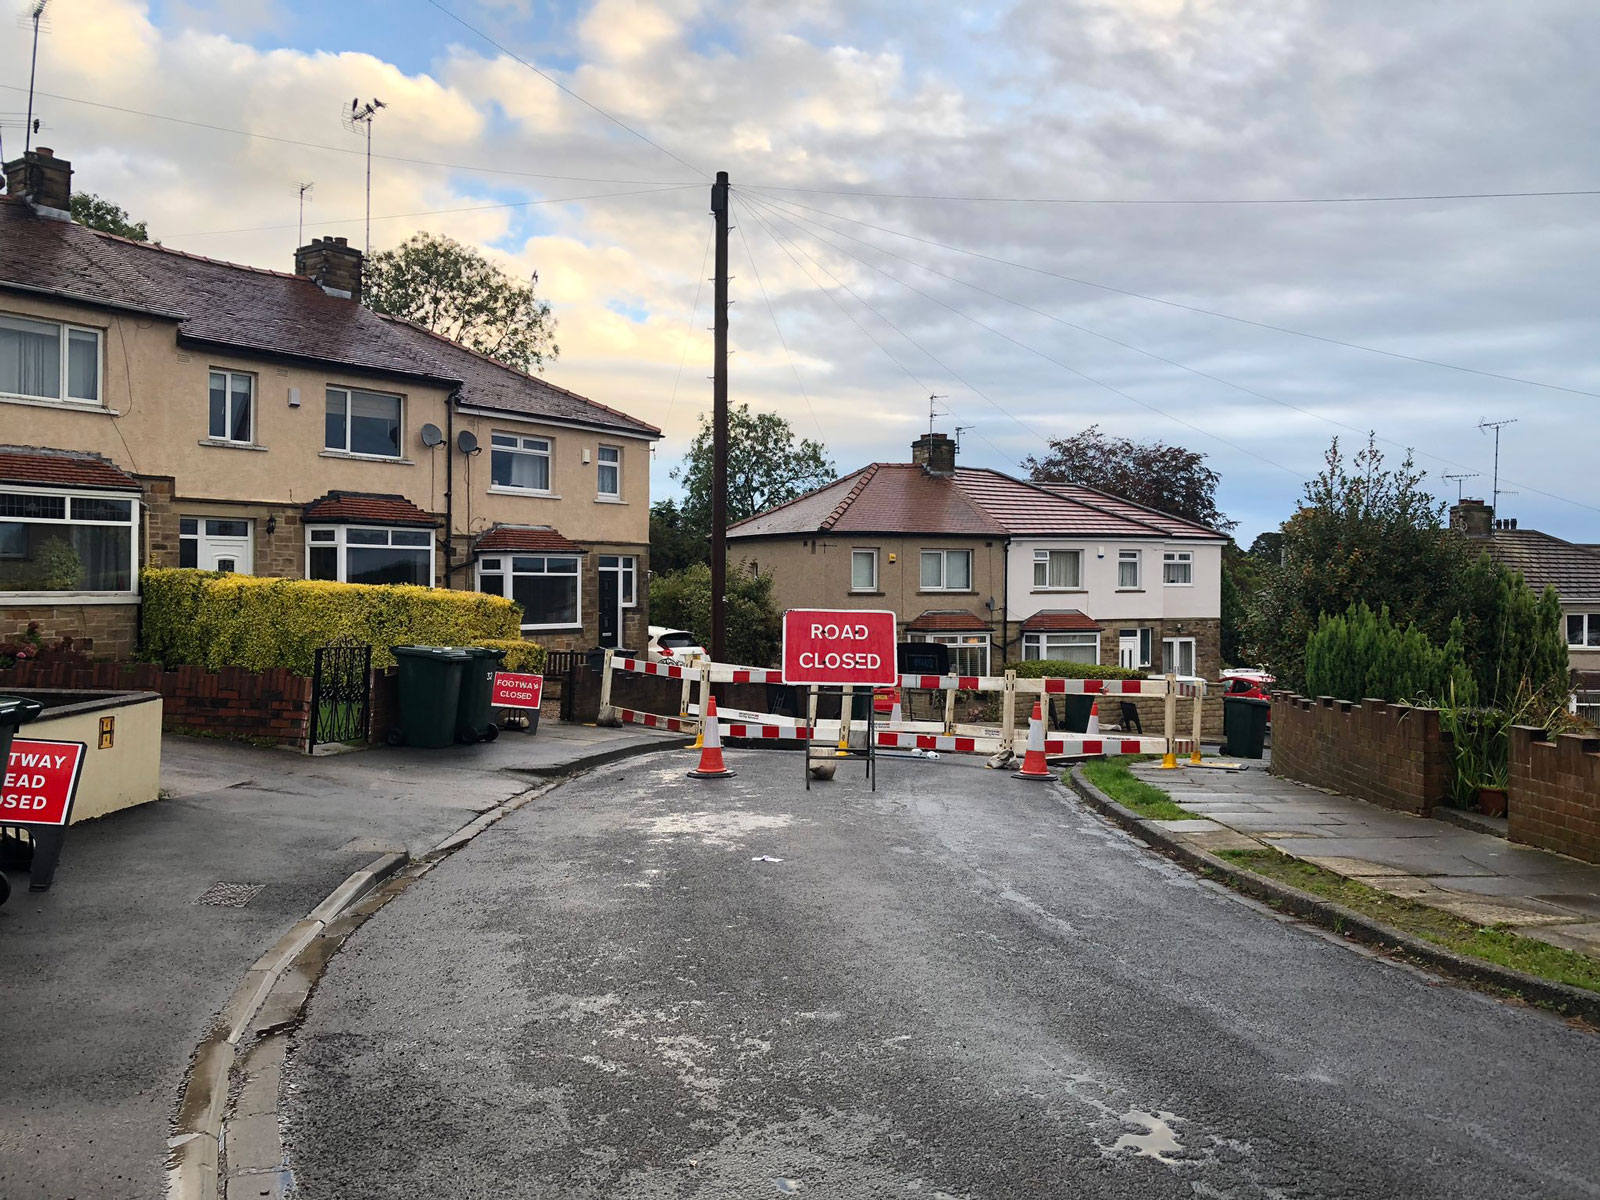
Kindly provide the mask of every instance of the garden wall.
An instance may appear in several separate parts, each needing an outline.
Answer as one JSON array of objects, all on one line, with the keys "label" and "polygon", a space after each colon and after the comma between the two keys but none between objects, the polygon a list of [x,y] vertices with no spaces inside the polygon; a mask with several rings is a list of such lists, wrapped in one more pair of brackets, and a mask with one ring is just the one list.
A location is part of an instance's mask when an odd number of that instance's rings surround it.
[{"label": "garden wall", "polygon": [[1509,838],[1591,862],[1600,862],[1600,738],[1564,734],[1549,742],[1541,729],[1518,726],[1511,730],[1508,794]]},{"label": "garden wall", "polygon": [[1437,710],[1398,705],[1370,699],[1356,703],[1321,697],[1314,700],[1280,691],[1272,697],[1271,771],[1281,777],[1363,799],[1386,808],[1426,816],[1436,804],[1447,803],[1452,772],[1452,740],[1442,732]]}]

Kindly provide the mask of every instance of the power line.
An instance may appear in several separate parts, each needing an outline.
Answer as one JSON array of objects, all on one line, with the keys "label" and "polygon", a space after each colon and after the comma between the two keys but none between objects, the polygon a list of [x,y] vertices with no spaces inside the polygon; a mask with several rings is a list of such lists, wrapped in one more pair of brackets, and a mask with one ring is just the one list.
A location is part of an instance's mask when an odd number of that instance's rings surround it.
[{"label": "power line", "polygon": [[1080,278],[908,233],[793,201],[789,201],[796,207],[952,252],[1107,292],[1232,322],[1382,356],[1503,381],[1599,399],[1600,393],[1464,366],[1383,349],[1208,309],[1203,307]]},{"label": "power line", "polygon": [[845,189],[814,188],[758,183],[742,185],[768,191],[904,200],[1014,204],[1164,206],[1193,206],[1359,204],[1600,196],[1600,189],[1473,192],[1383,195],[1268,198],[1121,198],[1000,196],[906,193]]},{"label": "power line", "polygon": [[[251,131],[167,114],[157,113],[69,96],[39,91],[38,96],[99,109],[259,140],[347,155],[363,155],[362,150]],[[671,185],[675,181],[663,180],[625,179],[562,175],[434,160],[375,152],[372,157],[383,161],[494,175],[573,182],[643,185]],[[27,91],[19,86],[0,83],[0,88],[15,91]]]},{"label": "power line", "polygon": [[773,305],[762,280],[748,240],[743,233],[741,225],[733,226],[739,234],[754,276],[773,323],[776,332],[811,416],[821,438],[825,436],[809,396],[784,336]]},{"label": "power line", "polygon": [[662,419],[663,429],[672,412],[677,397],[682,375],[693,336],[693,325],[705,279],[706,263],[709,259],[714,229],[708,227],[707,237],[693,302],[688,319],[684,346],[674,383],[673,391],[665,414]]},{"label": "power line", "polygon": [[486,33],[468,22],[438,0],[428,0],[429,4],[504,54],[547,81],[565,94],[578,101],[618,127],[674,160],[702,177],[707,177],[707,173],[641,132],[571,89],[554,77],[520,56]]}]

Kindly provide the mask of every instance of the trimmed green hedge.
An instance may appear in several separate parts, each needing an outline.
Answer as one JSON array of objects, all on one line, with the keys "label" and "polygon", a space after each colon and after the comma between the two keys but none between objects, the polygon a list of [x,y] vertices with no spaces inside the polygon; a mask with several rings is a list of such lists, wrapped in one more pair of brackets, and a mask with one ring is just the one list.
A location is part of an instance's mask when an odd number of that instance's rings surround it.
[{"label": "trimmed green hedge", "polygon": [[489,639],[516,640],[520,632],[520,609],[509,600],[481,593],[405,585],[366,585],[267,578],[184,569],[151,568],[142,572],[141,655],[169,667],[194,664],[213,670],[230,665],[257,671],[281,666],[303,676],[312,674],[315,649],[344,636],[373,646],[373,667],[394,665],[390,647],[397,644],[466,645]]},{"label": "trimmed green hedge", "polygon": [[1112,666],[1084,664],[1052,660],[1031,660],[1009,664],[1019,678],[1123,679],[1144,678],[1149,674],[1143,671]]},{"label": "trimmed green hedge", "polygon": [[477,639],[470,645],[504,651],[506,655],[502,665],[504,671],[543,674],[547,659],[547,649],[536,642],[518,639]]}]

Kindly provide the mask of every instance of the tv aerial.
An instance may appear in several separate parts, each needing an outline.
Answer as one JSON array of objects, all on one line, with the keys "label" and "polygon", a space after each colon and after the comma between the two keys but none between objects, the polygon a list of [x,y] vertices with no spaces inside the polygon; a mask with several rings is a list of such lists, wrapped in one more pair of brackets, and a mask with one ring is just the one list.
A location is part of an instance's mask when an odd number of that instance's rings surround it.
[{"label": "tv aerial", "polygon": [[49,0],[32,0],[19,23],[25,27],[32,25],[32,44],[28,90],[28,99],[25,130],[25,154],[31,150],[31,137],[39,129],[33,115],[38,44],[41,27],[48,32],[50,25],[45,13]]},{"label": "tv aerial", "polygon": [[342,114],[342,122],[347,131],[364,136],[366,141],[366,227],[365,254],[371,256],[370,222],[372,125],[377,111],[387,107],[381,100],[374,98],[363,105],[357,96],[352,101],[350,109]]},{"label": "tv aerial", "polygon": [[1458,484],[1458,505],[1463,498],[1463,481],[1468,479],[1480,477],[1482,473],[1474,472],[1466,472],[1464,473],[1446,473],[1441,477],[1448,480],[1455,480]]}]

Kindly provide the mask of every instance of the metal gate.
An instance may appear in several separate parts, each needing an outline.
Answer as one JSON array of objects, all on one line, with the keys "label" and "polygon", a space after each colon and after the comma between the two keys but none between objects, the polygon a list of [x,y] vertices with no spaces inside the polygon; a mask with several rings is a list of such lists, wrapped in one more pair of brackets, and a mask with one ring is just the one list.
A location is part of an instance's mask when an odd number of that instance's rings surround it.
[{"label": "metal gate", "polygon": [[367,740],[370,709],[371,646],[348,639],[340,639],[315,650],[308,751],[320,744],[343,742],[363,742]]}]

